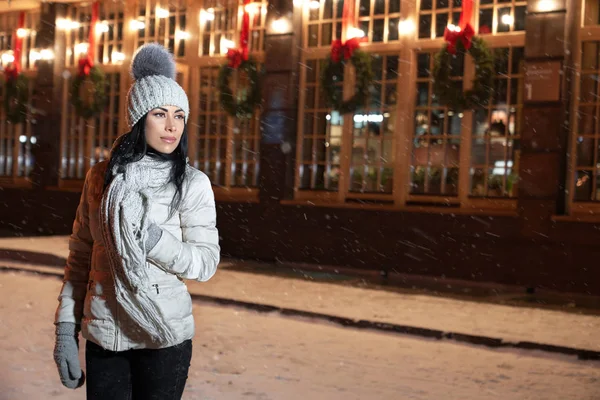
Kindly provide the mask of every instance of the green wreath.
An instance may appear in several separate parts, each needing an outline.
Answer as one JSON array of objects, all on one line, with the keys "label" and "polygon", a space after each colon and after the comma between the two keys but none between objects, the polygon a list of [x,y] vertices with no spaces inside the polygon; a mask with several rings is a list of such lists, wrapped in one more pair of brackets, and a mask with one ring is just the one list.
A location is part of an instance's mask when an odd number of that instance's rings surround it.
[{"label": "green wreath", "polygon": [[[222,108],[230,115],[242,119],[247,118],[251,118],[255,110],[260,104],[262,100],[260,82],[261,74],[260,67],[252,58],[241,62],[238,68],[231,67],[227,64],[223,65],[220,69],[217,83],[219,92],[219,98]],[[250,82],[249,88],[237,88],[235,96],[230,87],[230,80],[232,75],[236,70],[246,73]]]},{"label": "green wreath", "polygon": [[29,98],[29,79],[23,74],[19,74],[16,79],[9,79],[5,81],[4,90],[4,109],[7,120],[13,124],[17,124],[25,122],[27,115],[27,105]]},{"label": "green wreath", "polygon": [[[106,91],[106,78],[102,70],[95,66],[90,69],[89,75],[81,74],[77,74],[73,80],[71,88],[71,102],[75,109],[77,115],[85,119],[91,118],[101,113],[105,107],[107,98]],[[92,84],[92,88],[85,93],[88,97],[87,99],[82,98],[81,90],[83,85],[88,83]]]},{"label": "green wreath", "polygon": [[352,54],[349,60],[356,70],[356,89],[354,95],[348,100],[343,101],[343,92],[338,84],[343,82],[344,68],[347,61],[340,59],[340,61],[334,61],[330,56],[324,61],[320,78],[320,83],[325,99],[327,105],[336,110],[342,114],[350,113],[365,105],[369,96],[369,89],[374,77],[371,65],[371,56],[367,53],[357,49]]},{"label": "green wreath", "polygon": [[440,104],[444,105],[455,111],[459,111],[476,109],[487,105],[493,90],[494,66],[494,59],[492,53],[483,40],[477,37],[473,37],[470,49],[466,50],[461,40],[457,41],[456,46],[457,54],[469,54],[473,59],[476,68],[472,89],[464,91],[454,83],[450,76],[451,68],[451,62],[453,55],[448,50],[447,43],[442,50],[436,54],[434,62],[433,75],[433,90],[435,94],[439,99]]}]

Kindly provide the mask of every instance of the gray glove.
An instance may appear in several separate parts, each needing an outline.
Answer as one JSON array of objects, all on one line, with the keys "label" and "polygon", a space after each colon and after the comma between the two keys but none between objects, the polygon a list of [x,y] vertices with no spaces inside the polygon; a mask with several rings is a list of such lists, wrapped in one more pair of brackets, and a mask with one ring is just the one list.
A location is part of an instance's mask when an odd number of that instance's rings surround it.
[{"label": "gray glove", "polygon": [[148,231],[148,236],[146,242],[146,250],[149,251],[153,249],[156,245],[162,236],[162,228],[161,228],[154,223],[149,226]]},{"label": "gray glove", "polygon": [[82,387],[85,381],[85,377],[84,373],[81,369],[78,355],[79,351],[78,340],[78,334],[75,323],[61,322],[56,325],[56,338],[54,352],[54,359],[57,366],[62,384],[67,388],[74,389]]}]

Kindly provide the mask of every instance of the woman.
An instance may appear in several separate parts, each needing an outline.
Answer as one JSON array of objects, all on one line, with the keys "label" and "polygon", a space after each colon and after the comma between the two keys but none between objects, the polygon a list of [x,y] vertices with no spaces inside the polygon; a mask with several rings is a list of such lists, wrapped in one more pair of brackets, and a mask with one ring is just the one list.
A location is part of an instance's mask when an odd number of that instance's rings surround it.
[{"label": "woman", "polygon": [[128,94],[128,122],[131,130],[117,140],[108,162],[97,163],[87,174],[69,245],[70,250],[56,316],[56,341],[54,356],[62,383],[70,389],[82,386],[85,379],[78,360],[78,332],[86,339],[87,399],[181,399],[191,359],[194,328],[191,298],[183,279],[206,281],[214,275],[219,261],[219,250],[214,197],[208,177],[187,164],[187,144],[186,123],[189,113],[189,103],[185,93],[175,80],[175,64],[169,52],[155,43],[140,47],[132,62],[131,71],[135,80]]}]

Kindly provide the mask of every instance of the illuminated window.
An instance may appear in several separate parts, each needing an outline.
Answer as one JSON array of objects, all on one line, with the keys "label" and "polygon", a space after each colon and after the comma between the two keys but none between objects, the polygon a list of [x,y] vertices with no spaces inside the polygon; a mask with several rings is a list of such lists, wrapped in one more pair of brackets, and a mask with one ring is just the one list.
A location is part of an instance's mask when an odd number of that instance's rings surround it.
[{"label": "illuminated window", "polygon": [[138,3],[138,20],[130,22],[130,28],[138,31],[136,48],[146,43],[154,42],[160,43],[172,53],[176,58],[185,56],[185,41],[189,35],[186,29],[186,0],[172,0],[168,2],[157,0],[143,0]]},{"label": "illuminated window", "polygon": [[[433,91],[433,84],[431,78],[434,60],[434,53],[428,52],[422,52],[417,55],[418,66],[417,71],[417,86],[414,122],[413,145],[411,161],[411,193],[415,194],[448,195],[457,195],[460,157],[460,139],[463,113],[453,112],[440,105]],[[454,57],[451,67],[451,75],[455,85],[462,89],[464,69],[464,56]]]},{"label": "illuminated window", "polygon": [[[207,0],[204,4],[200,14],[200,27],[201,33],[200,54],[204,56],[217,56],[226,54],[228,48],[238,46],[239,34],[241,28],[243,12],[243,1],[239,0]],[[249,49],[255,52],[264,50],[264,40],[267,5],[267,0],[255,0],[248,5],[246,9],[250,17],[250,26]]]},{"label": "illuminated window", "polygon": [[331,45],[333,39],[337,38],[341,38],[342,21],[343,1],[339,0],[325,0],[320,2],[310,2],[309,6],[305,7],[306,13],[308,13],[308,17],[305,21],[305,26],[307,30],[307,42],[304,47],[318,47],[323,46],[327,47]]},{"label": "illuminated window", "polygon": [[501,197],[516,197],[519,165],[519,146],[522,120],[523,88],[524,47],[516,48],[502,48],[494,49],[495,69],[496,73],[492,100],[486,108],[475,111],[472,137],[470,177],[471,175],[470,194],[474,196]]},{"label": "illuminated window", "polygon": [[525,30],[526,10],[527,1],[522,0],[480,0],[479,17],[479,34],[485,34],[492,33],[494,34]]},{"label": "illuminated window", "polygon": [[369,42],[389,42],[399,40],[399,35],[398,26],[400,19],[400,0],[360,0],[358,12],[359,27],[368,37]]},{"label": "illuminated window", "polygon": [[304,63],[303,70],[305,77],[305,84],[304,89],[305,97],[304,106],[301,111],[302,119],[302,129],[299,133],[301,137],[298,153],[299,188],[303,189],[324,190],[338,190],[342,141],[343,117],[337,112],[333,112],[326,106],[320,89],[319,78],[322,64],[322,60],[309,60]]},{"label": "illuminated window", "polygon": [[[0,179],[15,182],[22,178],[28,177],[33,168],[34,161],[31,151],[32,146],[36,143],[37,138],[33,136],[32,118],[27,118],[23,124],[12,124],[7,121],[3,106],[0,106]],[[22,71],[29,79],[29,96],[30,102],[34,102],[35,71],[33,69],[34,63],[30,61],[29,55],[34,48],[36,33],[35,29],[39,21],[39,12],[26,12],[24,23],[24,34],[22,38],[21,63]],[[20,12],[15,12],[0,14],[0,53],[7,51],[14,51],[15,32],[18,26]],[[3,84],[0,84],[0,104],[4,104],[5,89]],[[9,62],[2,62],[4,68]]]},{"label": "illuminated window", "polygon": [[420,4],[419,23],[419,38],[430,38],[443,37],[446,26],[451,23],[458,24],[462,8],[462,0],[421,0]]},{"label": "illuminated window", "polygon": [[600,74],[600,41],[587,41],[582,43],[581,69],[579,85],[579,96],[577,100],[575,143],[575,162],[573,196],[574,201],[600,201],[600,127],[599,123],[600,115],[600,104],[598,83]]},{"label": "illuminated window", "polygon": [[371,89],[370,99],[366,108],[355,113],[353,117],[352,138],[352,154],[350,166],[350,192],[375,192],[392,193],[395,156],[394,141],[396,124],[398,121],[396,107],[398,94],[397,90],[398,70],[399,60],[398,56],[373,54],[373,70],[376,77]]},{"label": "illuminated window", "polygon": [[260,141],[259,113],[252,118],[244,121],[231,118],[223,111],[219,103],[217,86],[218,68],[207,67],[199,70],[199,110],[196,124],[192,124],[197,139],[196,148],[196,153],[191,155],[193,165],[207,174],[214,185],[226,187],[257,187],[259,159]]}]

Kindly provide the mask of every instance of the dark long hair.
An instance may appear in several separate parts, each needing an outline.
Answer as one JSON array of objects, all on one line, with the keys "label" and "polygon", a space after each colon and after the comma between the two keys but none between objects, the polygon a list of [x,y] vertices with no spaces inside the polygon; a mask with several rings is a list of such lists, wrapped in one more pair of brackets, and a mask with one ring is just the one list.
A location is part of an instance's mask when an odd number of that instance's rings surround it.
[{"label": "dark long hair", "polygon": [[172,161],[173,165],[169,182],[173,182],[176,187],[176,191],[170,205],[170,217],[179,208],[182,198],[182,189],[186,171],[187,162],[188,144],[187,125],[185,125],[179,144],[172,154],[162,154],[147,145],[145,134],[145,130],[146,114],[132,127],[131,131],[123,135],[115,145],[111,153],[107,169],[105,175],[103,192],[109,186],[113,178],[112,172],[115,166],[122,171],[127,164],[141,160],[146,154],[159,159]]}]

